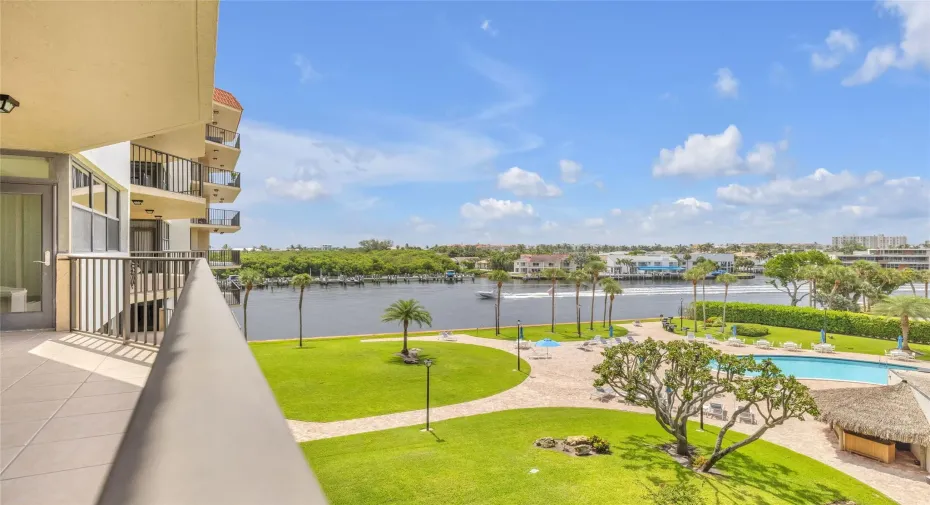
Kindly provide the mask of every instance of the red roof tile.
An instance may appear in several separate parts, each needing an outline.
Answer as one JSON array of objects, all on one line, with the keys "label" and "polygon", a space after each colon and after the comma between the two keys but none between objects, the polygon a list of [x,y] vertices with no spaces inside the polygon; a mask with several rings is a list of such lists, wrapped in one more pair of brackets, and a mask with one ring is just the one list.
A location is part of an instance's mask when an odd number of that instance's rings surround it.
[{"label": "red roof tile", "polygon": [[235,96],[228,92],[219,88],[214,88],[213,97],[214,101],[222,104],[239,110],[243,110],[243,107],[235,97]]}]

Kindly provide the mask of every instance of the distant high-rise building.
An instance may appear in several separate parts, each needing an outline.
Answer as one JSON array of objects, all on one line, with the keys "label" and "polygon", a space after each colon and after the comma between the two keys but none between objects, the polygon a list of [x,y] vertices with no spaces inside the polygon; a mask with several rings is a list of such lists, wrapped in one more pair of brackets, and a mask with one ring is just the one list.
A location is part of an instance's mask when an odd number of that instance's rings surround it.
[{"label": "distant high-rise building", "polygon": [[882,234],[866,236],[854,235],[834,236],[832,239],[832,246],[837,249],[850,244],[854,244],[859,245],[867,249],[880,249],[901,247],[907,245],[907,236],[886,236]]}]

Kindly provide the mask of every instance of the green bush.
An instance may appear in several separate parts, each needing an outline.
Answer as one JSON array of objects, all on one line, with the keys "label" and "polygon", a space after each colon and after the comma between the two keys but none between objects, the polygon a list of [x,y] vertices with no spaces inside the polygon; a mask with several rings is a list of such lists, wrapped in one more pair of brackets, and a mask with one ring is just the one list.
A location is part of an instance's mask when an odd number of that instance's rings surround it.
[{"label": "green bush", "polygon": [[649,497],[655,505],[704,505],[706,502],[701,495],[699,489],[693,484],[689,482],[672,483],[662,484],[658,490],[650,493]]},{"label": "green bush", "polygon": [[713,317],[708,317],[706,321],[706,326],[711,327],[715,327],[720,326],[722,322],[722,318],[715,316],[711,316]]},{"label": "green bush", "polygon": [[740,336],[753,337],[762,337],[769,334],[769,329],[764,326],[753,324],[748,324],[743,323],[739,324],[735,324],[736,328],[736,334]]},{"label": "green bush", "polygon": [[590,438],[591,445],[595,453],[600,454],[611,454],[611,448],[609,442],[595,435]]},{"label": "green bush", "polygon": [[[899,319],[852,312],[824,310],[807,307],[797,307],[777,305],[731,302],[727,304],[727,322],[752,323],[772,326],[820,331],[823,327],[827,332],[889,340],[896,340],[901,331]],[[909,340],[913,343],[930,344],[930,322],[911,320],[910,325]],[[706,302],[707,316],[722,316],[723,302]],[[702,308],[702,302],[698,302],[698,310]]]}]

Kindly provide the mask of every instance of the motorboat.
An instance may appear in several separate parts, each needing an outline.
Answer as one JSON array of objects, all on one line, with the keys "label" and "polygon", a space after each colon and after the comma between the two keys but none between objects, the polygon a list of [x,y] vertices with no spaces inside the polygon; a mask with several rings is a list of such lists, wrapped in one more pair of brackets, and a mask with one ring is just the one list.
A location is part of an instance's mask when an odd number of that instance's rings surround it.
[{"label": "motorboat", "polygon": [[479,298],[484,299],[493,299],[497,296],[495,291],[477,291],[476,294]]}]

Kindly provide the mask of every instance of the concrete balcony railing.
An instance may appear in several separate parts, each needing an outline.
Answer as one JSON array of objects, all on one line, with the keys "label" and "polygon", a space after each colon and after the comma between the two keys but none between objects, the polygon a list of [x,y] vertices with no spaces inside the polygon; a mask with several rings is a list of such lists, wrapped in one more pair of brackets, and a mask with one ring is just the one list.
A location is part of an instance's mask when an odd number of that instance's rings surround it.
[{"label": "concrete balcony railing", "polygon": [[249,504],[322,505],[328,502],[293,437],[267,383],[239,329],[205,261],[194,260],[185,286],[123,438],[98,500],[98,505],[156,505]]}]

